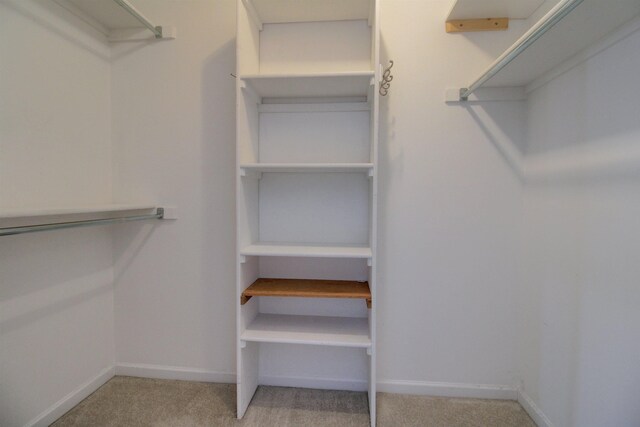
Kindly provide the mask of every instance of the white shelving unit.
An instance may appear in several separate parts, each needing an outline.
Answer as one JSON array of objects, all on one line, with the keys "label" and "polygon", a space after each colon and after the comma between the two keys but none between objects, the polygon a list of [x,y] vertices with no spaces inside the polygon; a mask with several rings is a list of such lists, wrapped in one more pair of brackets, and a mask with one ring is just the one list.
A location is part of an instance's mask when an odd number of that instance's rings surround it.
[{"label": "white shelving unit", "polygon": [[[491,64],[483,74],[463,88],[470,88],[474,92],[479,89],[510,88],[524,88],[523,93],[528,92],[547,80],[550,74],[568,60],[584,55],[585,50],[633,19],[640,14],[640,2],[633,0],[602,1],[598,0],[561,0],[554,8],[536,23],[530,29]],[[447,102],[464,100],[460,88],[447,90],[446,98]],[[485,14],[477,9],[492,2],[478,3],[473,9],[476,13]],[[507,93],[507,98],[513,96]]]},{"label": "white shelving unit", "polygon": [[[373,0],[238,0],[237,69],[237,327],[238,417],[242,418],[260,381],[260,367],[278,364],[278,351],[291,353],[298,345],[325,347],[312,361],[307,350],[300,366],[321,367],[326,376],[334,363],[354,363],[359,360],[367,365],[371,424],[375,426],[375,357],[377,176],[379,49],[377,2]],[[258,295],[247,290],[260,279],[273,279]],[[326,358],[327,351],[335,347],[342,348],[335,358]],[[348,361],[340,361],[344,351],[351,352]],[[354,372],[362,372],[362,366],[354,366]],[[261,346],[269,346],[268,351],[260,351]]]}]

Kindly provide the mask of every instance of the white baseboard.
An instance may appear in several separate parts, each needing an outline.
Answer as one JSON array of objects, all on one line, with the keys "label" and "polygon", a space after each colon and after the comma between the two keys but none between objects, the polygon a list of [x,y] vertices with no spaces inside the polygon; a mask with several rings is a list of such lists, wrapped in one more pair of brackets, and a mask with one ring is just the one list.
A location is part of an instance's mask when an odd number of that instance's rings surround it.
[{"label": "white baseboard", "polygon": [[518,401],[520,404],[534,421],[538,427],[553,427],[553,425],[546,415],[542,411],[528,395],[524,392],[521,389],[518,393]]},{"label": "white baseboard", "polygon": [[79,403],[99,388],[115,375],[115,370],[112,366],[106,368],[97,375],[70,393],[48,408],[35,418],[27,423],[26,426],[45,427],[51,424]]},{"label": "white baseboard", "polygon": [[368,382],[363,380],[334,379],[310,377],[269,376],[259,376],[259,385],[308,388],[318,389],[337,390],[362,391],[368,390]]},{"label": "white baseboard", "polygon": [[517,400],[518,394],[516,387],[504,385],[497,385],[475,384],[416,381],[388,380],[381,380],[377,382],[377,391],[390,393],[422,395],[441,397],[470,398],[492,399],[513,400]]},{"label": "white baseboard", "polygon": [[177,380],[205,382],[222,383],[236,383],[236,373],[208,371],[199,369],[172,366],[141,364],[136,364],[120,363],[115,366],[115,375],[147,378]]}]

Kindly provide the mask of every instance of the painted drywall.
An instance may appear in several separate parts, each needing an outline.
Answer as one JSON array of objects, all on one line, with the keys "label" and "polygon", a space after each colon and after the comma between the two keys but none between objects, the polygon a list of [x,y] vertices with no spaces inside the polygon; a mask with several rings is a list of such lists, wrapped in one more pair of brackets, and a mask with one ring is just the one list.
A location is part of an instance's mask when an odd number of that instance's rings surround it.
[{"label": "painted drywall", "polygon": [[[452,1],[382,1],[381,20],[384,55],[396,62],[391,94],[383,100],[381,143],[379,301],[379,381],[391,385],[413,380],[417,385],[412,391],[433,391],[435,382],[493,385],[514,388],[515,290],[521,187],[520,179],[501,154],[501,143],[521,144],[524,137],[524,105],[518,102],[469,107],[447,106],[443,101],[444,89],[464,84],[487,65],[525,29],[517,23],[509,33],[447,35],[442,27]],[[116,349],[121,372],[151,372],[161,376],[181,374],[213,379],[232,379],[235,371],[234,324],[234,107],[235,27],[233,0],[191,2],[135,1],[153,20],[178,27],[178,38],[171,42],[114,46],[112,77],[113,96],[114,190],[118,202],[147,197],[179,207],[178,221],[151,229],[119,228],[116,232]],[[363,381],[365,373],[358,368],[339,375],[346,381]],[[263,365],[262,376],[283,377],[282,366]],[[315,375],[303,367],[314,363],[300,362],[289,370],[299,377]]]},{"label": "painted drywall", "polygon": [[518,357],[524,392],[546,417],[550,426],[635,426],[640,424],[640,412],[636,399],[640,392],[640,340],[640,316],[637,309],[640,299],[638,254],[640,250],[640,196],[637,190],[640,183],[640,145],[637,100],[629,89],[635,82],[640,64],[640,21],[636,21],[621,30],[624,37],[615,44],[531,93],[528,103],[528,135],[526,165],[528,180],[524,195],[524,240],[518,310],[520,314]]},{"label": "painted drywall", "polygon": [[[110,69],[108,48],[97,36],[50,1],[1,0],[0,5],[0,150],[0,208],[53,207],[110,203],[111,199]],[[113,364],[114,357],[113,334],[112,246],[110,229],[104,227],[50,232],[0,238],[0,426],[21,426],[37,421],[41,414],[57,404],[70,404],[64,398],[96,379],[95,386]],[[52,422],[54,418],[44,418],[43,423]]]},{"label": "painted drywall", "polygon": [[177,26],[178,38],[171,41],[114,45],[112,53],[112,92],[114,167],[114,195],[118,201],[124,202],[146,198],[158,203],[178,206],[179,220],[147,228],[134,225],[119,228],[115,233],[115,306],[117,363],[135,369],[142,368],[172,372],[177,368],[194,374],[195,378],[235,382],[235,313],[234,309],[235,245],[235,80],[231,75],[235,69],[235,0],[182,2],[149,0],[134,2],[155,23]]},{"label": "painted drywall", "polygon": [[508,32],[461,34],[447,34],[442,27],[452,2],[446,1],[381,1],[382,56],[395,61],[390,95],[382,100],[380,148],[378,310],[378,379],[382,390],[425,392],[437,392],[439,383],[429,388],[431,382],[513,386],[515,377],[514,340],[516,264],[519,233],[521,183],[516,172],[502,154],[504,145],[517,146],[523,143],[524,106],[519,102],[448,105],[444,103],[444,89],[463,86],[484,70],[494,58],[520,35],[524,28],[519,22]]}]

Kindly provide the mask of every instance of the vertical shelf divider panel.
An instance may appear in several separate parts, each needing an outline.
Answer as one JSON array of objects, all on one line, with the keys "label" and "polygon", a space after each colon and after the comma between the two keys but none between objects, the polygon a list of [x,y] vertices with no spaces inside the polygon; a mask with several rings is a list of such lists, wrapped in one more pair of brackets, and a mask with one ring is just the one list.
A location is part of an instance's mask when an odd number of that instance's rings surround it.
[{"label": "vertical shelf divider panel", "polygon": [[[377,0],[237,0],[236,131],[236,251],[237,417],[243,417],[262,378],[270,375],[259,371],[264,362],[276,362],[287,346],[305,346],[304,357],[326,357],[326,351],[333,351],[350,359],[343,364],[337,359],[335,369],[357,367],[363,380],[366,362],[371,426],[376,425],[376,278],[379,79],[379,6]],[[313,369],[314,360],[301,360],[298,369]],[[332,41],[337,37],[345,44],[338,49]],[[331,371],[334,367],[330,357],[326,362]],[[320,347],[335,349],[315,352]],[[304,48],[311,43],[315,51]]]}]

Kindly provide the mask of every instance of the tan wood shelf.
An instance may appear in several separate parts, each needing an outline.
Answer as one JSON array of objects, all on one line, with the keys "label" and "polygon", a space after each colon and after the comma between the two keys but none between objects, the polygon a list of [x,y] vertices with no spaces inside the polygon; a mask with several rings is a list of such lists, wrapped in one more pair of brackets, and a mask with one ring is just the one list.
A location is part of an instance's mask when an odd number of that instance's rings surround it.
[{"label": "tan wood shelf", "polygon": [[267,278],[259,278],[242,293],[240,302],[243,306],[251,297],[258,296],[281,297],[327,298],[341,298],[364,299],[368,308],[371,308],[372,298],[368,282],[327,280],[289,279]]}]

